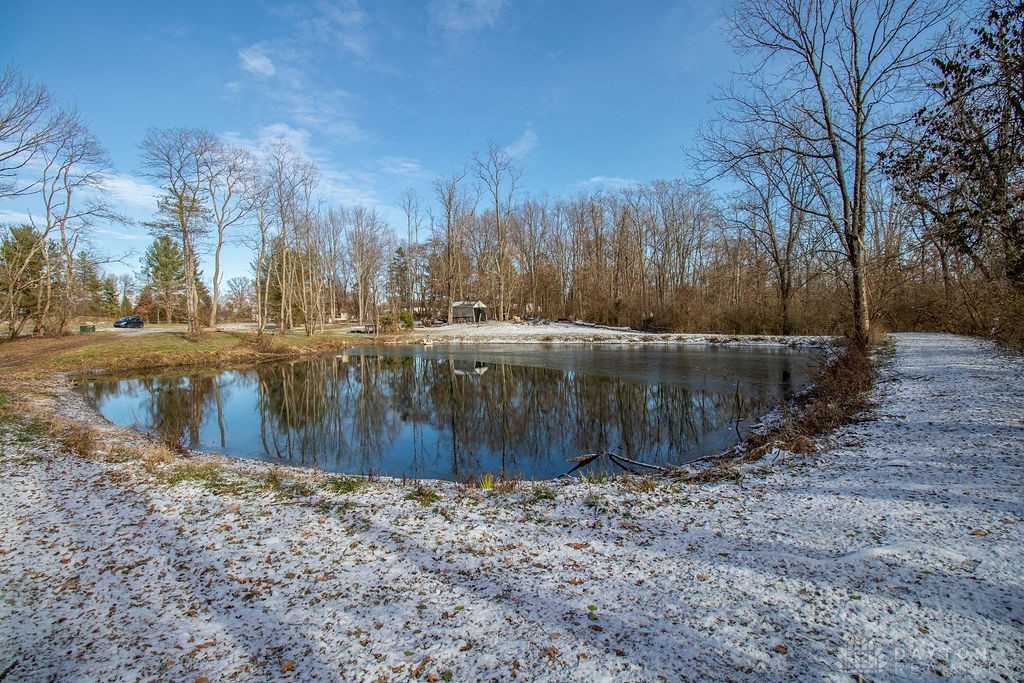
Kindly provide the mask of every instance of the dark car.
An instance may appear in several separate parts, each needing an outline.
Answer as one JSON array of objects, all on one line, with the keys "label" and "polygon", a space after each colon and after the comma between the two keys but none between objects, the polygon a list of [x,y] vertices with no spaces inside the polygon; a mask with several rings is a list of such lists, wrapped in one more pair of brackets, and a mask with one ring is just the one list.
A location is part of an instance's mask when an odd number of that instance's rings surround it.
[{"label": "dark car", "polygon": [[138,316],[128,316],[117,319],[114,323],[114,328],[141,328],[144,326],[144,322],[142,318]]}]

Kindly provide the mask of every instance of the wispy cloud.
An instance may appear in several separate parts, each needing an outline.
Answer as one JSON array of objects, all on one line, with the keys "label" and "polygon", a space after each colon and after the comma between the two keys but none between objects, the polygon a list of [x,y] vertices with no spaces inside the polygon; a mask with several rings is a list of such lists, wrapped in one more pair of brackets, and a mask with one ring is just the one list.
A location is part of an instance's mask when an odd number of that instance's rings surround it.
[{"label": "wispy cloud", "polygon": [[251,138],[245,137],[234,131],[225,132],[221,136],[227,143],[247,148],[259,158],[265,157],[273,143],[280,141],[286,142],[307,158],[314,159],[315,155],[311,143],[311,132],[304,128],[296,128],[282,122],[261,126],[257,131],[255,137]]},{"label": "wispy cloud", "polygon": [[501,13],[506,0],[433,0],[427,5],[431,20],[445,32],[458,34],[475,31],[494,25]]},{"label": "wispy cloud", "polygon": [[309,130],[293,127],[285,123],[274,123],[259,128],[254,138],[245,137],[236,132],[228,132],[221,135],[226,142],[246,147],[260,158],[265,158],[274,143],[280,141],[290,144],[299,154],[316,164],[320,173],[320,182],[316,192],[329,206],[363,206],[377,209],[382,216],[392,224],[398,215],[397,207],[393,207],[381,201],[378,189],[385,184],[383,176],[390,173],[398,175],[424,173],[417,160],[394,157],[380,162],[380,170],[361,172],[353,170],[340,170],[332,166],[332,155],[317,147]]},{"label": "wispy cloud", "polygon": [[591,178],[577,182],[577,186],[582,188],[601,189],[621,189],[643,184],[636,180],[628,178],[603,176],[593,176]]},{"label": "wispy cloud", "polygon": [[154,209],[160,192],[159,188],[152,184],[132,176],[121,174],[110,174],[105,177],[102,183],[102,189],[107,192],[116,203],[129,206],[133,208]]},{"label": "wispy cloud", "polygon": [[417,159],[402,157],[386,157],[378,160],[378,166],[381,172],[387,175],[400,177],[410,179],[422,179],[429,178],[431,174],[423,167],[421,162]]},{"label": "wispy cloud", "polygon": [[277,70],[274,64],[265,52],[265,47],[258,43],[238,51],[238,55],[242,68],[251,73],[258,76],[267,77],[273,76]]},{"label": "wispy cloud", "polygon": [[15,224],[19,225],[28,224],[32,222],[31,216],[27,213],[0,209],[0,224]]},{"label": "wispy cloud", "polygon": [[370,16],[359,4],[358,0],[342,0],[338,2],[318,2],[314,5],[315,13],[298,23],[308,39],[330,45],[338,46],[357,57],[367,59],[372,56],[374,40]]},{"label": "wispy cloud", "polygon": [[333,2],[322,1],[310,6],[300,4],[277,7],[273,11],[281,28],[280,34],[238,50],[239,62],[242,70],[258,78],[238,80],[224,83],[224,91],[234,97],[241,96],[247,88],[253,89],[266,100],[269,114],[344,141],[364,140],[366,135],[353,120],[348,107],[353,96],[344,89],[336,87],[331,73],[322,71],[322,65],[329,60],[326,52],[339,50],[366,61],[372,56],[373,40],[370,17],[355,0],[337,0]]},{"label": "wispy cloud", "polygon": [[149,240],[151,236],[144,232],[135,233],[105,229],[98,229],[94,231],[96,234],[114,238],[119,240],[130,241],[136,241]]},{"label": "wispy cloud", "polygon": [[528,154],[537,147],[539,140],[538,136],[532,128],[527,128],[520,137],[505,148],[506,153],[514,160],[520,159]]}]

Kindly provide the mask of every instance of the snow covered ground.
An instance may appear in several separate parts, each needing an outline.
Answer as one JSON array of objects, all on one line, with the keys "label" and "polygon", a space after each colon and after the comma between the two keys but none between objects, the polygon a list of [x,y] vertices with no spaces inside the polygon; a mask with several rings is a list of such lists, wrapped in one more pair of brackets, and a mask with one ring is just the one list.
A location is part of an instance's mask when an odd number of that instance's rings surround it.
[{"label": "snow covered ground", "polygon": [[622,343],[689,344],[730,344],[802,347],[819,347],[825,344],[825,338],[818,337],[706,334],[663,334],[642,332],[625,328],[607,327],[583,323],[553,322],[541,324],[488,321],[476,324],[460,324],[429,328],[419,328],[415,331],[422,334],[422,340],[440,343]]},{"label": "snow covered ground", "polygon": [[70,458],[11,427],[0,427],[0,679],[11,680],[442,680],[852,680],[1020,680],[1024,675],[1024,360],[979,341],[944,335],[894,335],[895,348],[878,385],[874,418],[842,429],[816,458],[774,455],[752,467],[740,484],[692,485],[636,480],[527,486],[511,494],[429,482],[438,499],[407,499],[414,486],[382,480],[348,493],[217,492],[193,480],[172,485],[150,476],[140,464]]}]

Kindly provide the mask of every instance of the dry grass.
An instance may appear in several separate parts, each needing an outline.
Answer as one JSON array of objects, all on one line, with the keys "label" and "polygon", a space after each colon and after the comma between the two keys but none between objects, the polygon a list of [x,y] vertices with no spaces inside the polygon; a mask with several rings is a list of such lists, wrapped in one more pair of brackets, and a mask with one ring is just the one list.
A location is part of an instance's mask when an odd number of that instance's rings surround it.
[{"label": "dry grass", "polygon": [[842,338],[831,348],[831,362],[824,362],[812,376],[812,388],[789,407],[778,425],[768,430],[751,433],[744,442],[731,451],[709,458],[711,465],[695,472],[684,466],[677,475],[683,481],[694,483],[716,483],[724,481],[741,481],[744,475],[737,465],[755,461],[774,449],[804,455],[816,452],[818,448],[815,438],[832,431],[852,420],[871,406],[867,398],[875,380],[875,370],[869,351],[848,338]]},{"label": "dry grass", "polygon": [[347,336],[327,334],[310,337],[294,332],[279,336],[258,336],[247,332],[207,331],[196,339],[189,339],[184,332],[168,331],[131,335],[116,335],[109,333],[90,335],[78,335],[56,339],[26,339],[0,345],[0,362],[6,374],[28,379],[48,376],[56,372],[78,372],[102,370],[113,373],[132,372],[178,367],[209,367],[250,364],[277,358],[290,358],[325,354],[351,345],[357,341]]},{"label": "dry grass", "polygon": [[795,405],[793,414],[774,429],[750,435],[745,444],[746,452],[743,460],[755,460],[774,447],[801,455],[816,452],[815,437],[833,431],[869,407],[868,394],[874,383],[875,369],[868,350],[844,338],[833,349],[834,362],[823,364],[812,376],[812,388]]},{"label": "dry grass", "polygon": [[55,435],[66,453],[85,458],[92,458],[96,455],[97,447],[97,441],[90,426],[73,423],[67,423],[62,426],[55,428]]}]

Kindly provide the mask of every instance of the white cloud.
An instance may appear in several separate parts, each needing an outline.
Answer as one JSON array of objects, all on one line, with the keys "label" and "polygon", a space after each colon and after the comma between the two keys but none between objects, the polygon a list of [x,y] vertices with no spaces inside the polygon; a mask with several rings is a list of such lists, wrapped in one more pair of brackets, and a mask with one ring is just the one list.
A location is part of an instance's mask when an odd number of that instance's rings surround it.
[{"label": "white cloud", "polygon": [[273,142],[283,141],[289,144],[306,156],[310,156],[310,144],[311,134],[308,130],[301,128],[294,128],[285,123],[275,123],[261,127],[258,131],[258,150],[267,150]]},{"label": "white cloud", "polygon": [[360,6],[357,0],[341,0],[337,2],[317,2],[316,7],[316,14],[301,25],[309,34],[312,39],[325,43],[337,45],[360,58],[368,58],[372,53],[373,35],[370,29],[370,17]]},{"label": "white cloud", "polygon": [[273,143],[280,141],[286,142],[307,158],[313,159],[313,155],[310,142],[311,134],[308,130],[301,128],[295,128],[283,122],[264,125],[258,129],[254,138],[245,137],[235,131],[224,132],[221,137],[226,143],[246,148],[259,158],[265,157]]},{"label": "white cloud", "polygon": [[12,224],[19,225],[30,224],[32,220],[31,216],[27,213],[8,210],[0,210],[0,224]]},{"label": "white cloud", "polygon": [[[398,215],[397,209],[381,201],[377,189],[381,184],[381,174],[375,171],[339,170],[331,166],[331,156],[314,145],[310,131],[302,128],[295,128],[285,123],[275,123],[259,128],[254,138],[247,138],[236,132],[226,132],[221,135],[225,142],[245,147],[261,158],[265,158],[274,142],[283,141],[291,145],[306,159],[316,164],[320,173],[320,182],[315,193],[330,206],[344,206],[349,207],[360,205],[370,208],[376,208],[383,218],[393,225]],[[393,171],[409,174],[419,172],[422,177],[425,173],[416,160],[395,157],[378,162],[384,172]]]},{"label": "white cloud", "polygon": [[259,76],[268,77],[273,75],[276,71],[274,64],[264,52],[264,47],[258,44],[239,50],[238,53],[242,68],[249,72]]},{"label": "white cloud", "polygon": [[420,179],[429,177],[429,174],[418,159],[403,157],[386,157],[379,160],[378,163],[381,172],[388,175]]},{"label": "white cloud", "polygon": [[638,181],[633,179],[618,177],[598,176],[594,176],[586,180],[577,182],[577,185],[581,187],[587,187],[609,189],[619,189],[631,187],[643,184]]},{"label": "white cloud", "polygon": [[133,233],[104,229],[99,229],[95,230],[96,234],[115,238],[116,239],[126,241],[132,241],[147,240],[151,238],[147,233]]},{"label": "white cloud", "polygon": [[506,0],[432,0],[427,7],[433,21],[445,31],[456,33],[462,33],[479,30],[494,25],[504,6]]},{"label": "white cloud", "polygon": [[509,157],[515,160],[520,159],[536,148],[539,142],[539,138],[532,128],[527,128],[519,138],[504,149]]},{"label": "white cloud", "polygon": [[159,188],[147,182],[129,175],[117,174],[110,174],[105,177],[102,183],[102,189],[106,191],[115,202],[137,208],[154,209],[160,192]]}]

